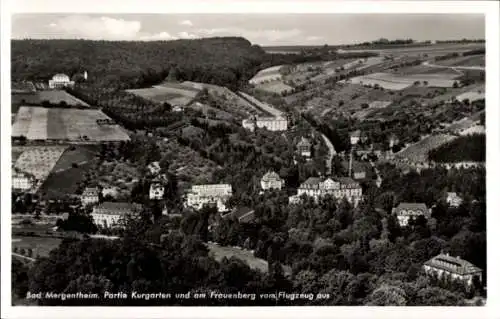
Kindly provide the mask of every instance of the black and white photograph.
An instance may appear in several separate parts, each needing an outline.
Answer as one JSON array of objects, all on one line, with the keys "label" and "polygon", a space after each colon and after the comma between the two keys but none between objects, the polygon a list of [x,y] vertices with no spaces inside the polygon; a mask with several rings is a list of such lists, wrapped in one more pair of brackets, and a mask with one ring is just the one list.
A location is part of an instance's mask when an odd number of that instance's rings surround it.
[{"label": "black and white photograph", "polygon": [[[70,5],[50,11],[9,12],[8,33],[2,32],[2,308],[6,299],[9,310],[64,309],[65,317],[100,317],[92,311],[105,306],[107,314],[124,307],[197,307],[199,316],[221,306],[284,308],[293,313],[301,307],[330,312],[329,319],[340,306],[365,310],[357,315],[369,318],[369,308],[396,305],[400,309],[432,306],[488,314],[498,282],[492,280],[494,260],[487,254],[487,236],[496,231],[489,216],[498,213],[487,203],[486,191],[498,178],[498,26],[487,25],[487,1],[480,9],[453,12],[453,1],[443,1],[441,9],[434,12],[288,12],[285,0],[281,11],[266,12],[265,2],[255,1],[262,11],[72,11]],[[496,191],[489,190],[488,202],[495,201]]]}]

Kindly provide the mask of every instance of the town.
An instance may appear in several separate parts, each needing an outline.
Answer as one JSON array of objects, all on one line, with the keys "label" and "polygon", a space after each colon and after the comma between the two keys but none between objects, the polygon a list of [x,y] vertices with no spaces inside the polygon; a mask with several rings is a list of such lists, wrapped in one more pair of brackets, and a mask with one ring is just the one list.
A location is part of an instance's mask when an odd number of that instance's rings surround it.
[{"label": "town", "polygon": [[380,40],[352,45],[273,47],[258,46],[241,37],[217,37],[188,40],[140,42],[114,42],[83,40],[12,40],[12,241],[13,303],[20,305],[207,305],[208,300],[180,299],[109,298],[27,300],[26,295],[50,291],[56,293],[156,293],[217,291],[222,294],[241,293],[325,294],[330,298],[234,299],[214,298],[209,305],[436,305],[483,305],[486,299],[485,40],[470,39],[448,41]]}]

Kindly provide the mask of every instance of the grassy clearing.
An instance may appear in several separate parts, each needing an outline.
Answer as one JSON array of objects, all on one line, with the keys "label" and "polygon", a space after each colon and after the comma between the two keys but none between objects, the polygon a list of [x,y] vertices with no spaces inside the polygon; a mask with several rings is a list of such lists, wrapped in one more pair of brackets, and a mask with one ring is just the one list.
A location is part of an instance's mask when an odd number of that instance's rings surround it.
[{"label": "grassy clearing", "polygon": [[44,192],[50,198],[56,198],[63,197],[69,194],[74,194],[79,188],[80,183],[84,181],[86,172],[90,171],[93,167],[92,163],[87,163],[74,168],[72,167],[68,169],[54,173],[50,174],[49,176],[43,184],[41,188],[41,192]]},{"label": "grassy clearing", "polygon": [[13,251],[16,246],[18,250],[23,249],[27,250],[31,248],[33,252],[33,259],[38,255],[43,257],[48,256],[50,251],[58,247],[62,240],[57,238],[43,237],[14,237],[12,243]]},{"label": "grassy clearing", "polygon": [[72,164],[74,163],[78,164],[87,162],[95,158],[97,150],[96,147],[88,145],[90,146],[71,146],[65,150],[65,151],[59,159],[53,169],[54,172],[65,170],[72,168]]}]

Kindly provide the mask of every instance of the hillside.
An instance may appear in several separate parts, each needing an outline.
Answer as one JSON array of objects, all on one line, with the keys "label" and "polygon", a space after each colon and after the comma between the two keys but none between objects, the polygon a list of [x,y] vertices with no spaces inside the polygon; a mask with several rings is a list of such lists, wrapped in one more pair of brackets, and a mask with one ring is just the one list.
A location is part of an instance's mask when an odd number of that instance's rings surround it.
[{"label": "hillside", "polygon": [[231,87],[245,82],[255,74],[265,57],[264,51],[243,38],[234,37],[187,40],[144,42],[134,41],[101,41],[79,40],[12,40],[12,53],[11,64],[13,81],[30,80],[48,80],[56,73],[64,73],[71,76],[78,72],[88,71],[89,82],[96,85],[103,84],[124,88],[137,88],[159,83],[170,74],[178,80],[188,80],[223,85]]}]

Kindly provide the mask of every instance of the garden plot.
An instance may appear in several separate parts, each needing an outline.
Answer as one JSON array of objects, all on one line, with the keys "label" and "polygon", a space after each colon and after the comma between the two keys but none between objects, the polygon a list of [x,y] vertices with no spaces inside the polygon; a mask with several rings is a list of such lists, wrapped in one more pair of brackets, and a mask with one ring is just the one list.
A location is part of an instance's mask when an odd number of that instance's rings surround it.
[{"label": "garden plot", "polygon": [[109,117],[99,110],[93,109],[78,109],[56,108],[30,107],[21,107],[12,128],[12,137],[19,137],[24,136],[29,140],[60,140],[84,142],[86,143],[97,142],[123,141],[131,139],[119,125],[111,124],[101,125],[97,124],[97,120],[107,120],[113,122]]},{"label": "garden plot", "polygon": [[417,82],[423,83],[430,87],[445,87],[447,88],[452,87],[455,82],[454,78],[458,77],[458,75],[444,74],[422,74],[404,75],[406,76],[386,73],[375,73],[368,75],[355,77],[350,79],[351,83],[365,85],[382,87],[384,89],[400,91],[413,85]]},{"label": "garden plot", "polygon": [[281,94],[290,92],[294,91],[292,87],[285,84],[281,81],[273,81],[273,82],[258,84],[256,86],[257,89],[267,92],[277,94]]},{"label": "garden plot", "polygon": [[27,146],[22,148],[23,152],[19,156],[15,162],[14,167],[19,170],[33,175],[38,181],[40,186],[44,182],[65,150],[67,146]]}]

